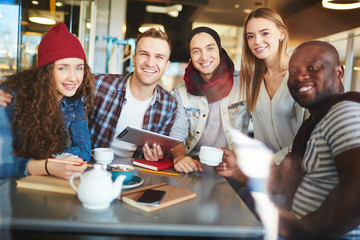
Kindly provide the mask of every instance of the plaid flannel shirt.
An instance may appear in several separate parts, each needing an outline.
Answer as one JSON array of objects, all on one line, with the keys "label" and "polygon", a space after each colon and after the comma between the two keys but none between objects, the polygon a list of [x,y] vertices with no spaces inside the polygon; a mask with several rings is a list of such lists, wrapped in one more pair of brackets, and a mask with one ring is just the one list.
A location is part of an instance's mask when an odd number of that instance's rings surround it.
[{"label": "plaid flannel shirt", "polygon": [[[95,94],[93,111],[89,117],[89,126],[92,148],[103,147],[110,147],[113,140],[117,123],[122,109],[126,103],[125,92],[126,94],[126,83],[132,74],[123,75],[121,74],[95,74]],[[151,103],[145,114],[143,124],[143,129],[148,130],[165,135],[169,135],[170,131],[175,119],[177,106],[176,99],[171,94],[161,87],[158,84],[155,89],[156,98]],[[140,156],[141,148],[138,148],[134,155],[135,156]]]}]

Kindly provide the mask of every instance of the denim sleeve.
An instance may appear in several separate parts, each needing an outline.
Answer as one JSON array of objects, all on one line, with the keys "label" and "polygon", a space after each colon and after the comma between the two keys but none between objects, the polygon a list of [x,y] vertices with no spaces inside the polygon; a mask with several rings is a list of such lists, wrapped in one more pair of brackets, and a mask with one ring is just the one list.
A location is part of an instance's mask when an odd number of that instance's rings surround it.
[{"label": "denim sleeve", "polygon": [[169,135],[171,137],[173,137],[181,140],[185,143],[188,137],[189,125],[189,121],[184,108],[179,92],[175,89],[174,94],[174,95],[177,101],[177,110],[176,114],[175,121]]},{"label": "denim sleeve", "polygon": [[169,104],[169,109],[162,124],[161,129],[158,133],[169,136],[172,127],[174,123],[176,114],[177,112],[177,105],[176,100],[172,100],[174,101],[169,101],[168,106]]},{"label": "denim sleeve", "polygon": [[26,174],[27,165],[30,159],[27,158],[17,157],[13,155],[13,135],[11,127],[12,114],[10,109],[11,107],[11,103],[5,108],[0,106],[0,166],[0,178],[15,177],[23,177],[28,174]]},{"label": "denim sleeve", "polygon": [[79,157],[87,161],[91,160],[90,159],[91,153],[91,144],[89,131],[82,101],[75,101],[75,119],[70,123],[69,128],[69,134],[71,139],[72,145],[66,148],[64,152],[70,153]]}]

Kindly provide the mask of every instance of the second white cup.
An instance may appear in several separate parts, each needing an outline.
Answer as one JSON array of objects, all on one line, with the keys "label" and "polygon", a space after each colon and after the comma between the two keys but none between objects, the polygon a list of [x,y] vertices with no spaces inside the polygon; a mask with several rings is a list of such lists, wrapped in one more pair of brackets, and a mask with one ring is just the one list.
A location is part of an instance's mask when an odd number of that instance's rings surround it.
[{"label": "second white cup", "polygon": [[94,149],[93,150],[93,157],[96,163],[107,164],[111,163],[113,161],[114,157],[114,152],[112,149],[108,148],[96,148]]},{"label": "second white cup", "polygon": [[202,146],[200,149],[200,155],[199,153],[200,162],[207,165],[214,166],[218,166],[222,160],[223,155],[223,151],[221,149],[213,147],[206,146]]}]

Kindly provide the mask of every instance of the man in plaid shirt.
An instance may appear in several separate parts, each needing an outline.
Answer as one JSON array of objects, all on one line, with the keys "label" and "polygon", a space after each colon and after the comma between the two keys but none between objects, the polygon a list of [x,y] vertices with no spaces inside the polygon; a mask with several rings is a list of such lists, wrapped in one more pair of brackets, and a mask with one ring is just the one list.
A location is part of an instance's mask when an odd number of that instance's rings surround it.
[{"label": "man in plaid shirt", "polygon": [[126,75],[114,74],[95,74],[95,84],[96,88],[93,111],[89,117],[89,126],[91,138],[92,148],[103,147],[112,148],[117,156],[126,157],[139,157],[143,149],[144,157],[148,160],[155,161],[162,158],[163,154],[159,145],[149,146],[145,145],[142,149],[135,145],[118,140],[115,138],[126,126],[131,126],[146,129],[161,134],[168,135],[174,122],[177,106],[175,98],[168,92],[158,85],[158,82],[169,65],[169,59],[171,48],[171,44],[166,34],[159,30],[151,29],[138,36],[135,53],[133,57],[134,72]]}]

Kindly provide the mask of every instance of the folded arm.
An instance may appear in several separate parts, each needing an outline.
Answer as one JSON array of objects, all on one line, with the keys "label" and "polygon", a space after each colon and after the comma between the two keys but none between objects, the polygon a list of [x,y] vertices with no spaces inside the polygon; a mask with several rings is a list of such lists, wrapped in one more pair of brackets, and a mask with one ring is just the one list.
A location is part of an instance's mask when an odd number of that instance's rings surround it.
[{"label": "folded arm", "polygon": [[320,207],[315,211],[306,215],[302,219],[298,220],[287,212],[282,211],[280,215],[280,233],[286,237],[296,237],[296,239],[317,239],[320,237],[330,237],[344,234],[357,227],[360,223],[360,166],[359,155],[360,157],[360,147],[358,147],[341,153],[334,157],[335,162],[338,174],[339,182],[326,198]]}]

